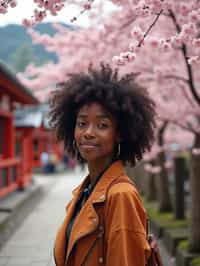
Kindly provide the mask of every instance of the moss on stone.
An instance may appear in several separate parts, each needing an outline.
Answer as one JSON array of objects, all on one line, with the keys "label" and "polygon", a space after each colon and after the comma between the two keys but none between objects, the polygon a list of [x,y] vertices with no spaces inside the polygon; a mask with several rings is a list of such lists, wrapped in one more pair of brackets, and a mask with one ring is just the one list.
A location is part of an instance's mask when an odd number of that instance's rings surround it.
[{"label": "moss on stone", "polygon": [[189,228],[185,227],[180,227],[182,228],[171,228],[166,230],[166,231],[171,237],[171,238],[175,239],[176,238],[183,237],[187,237],[188,235],[188,231],[187,229]]},{"label": "moss on stone", "polygon": [[157,223],[163,227],[172,228],[178,228],[187,227],[188,225],[188,219],[184,219],[180,220],[174,219],[174,216],[172,212],[163,213],[159,212],[155,206],[156,206],[155,202],[154,205],[152,204],[147,203],[146,206],[147,211],[149,218]]},{"label": "moss on stone", "polygon": [[184,250],[188,250],[189,244],[188,240],[183,240],[182,242],[181,240],[178,246],[179,249]]},{"label": "moss on stone", "polygon": [[200,257],[199,257],[192,259],[190,263],[190,266],[200,266]]}]

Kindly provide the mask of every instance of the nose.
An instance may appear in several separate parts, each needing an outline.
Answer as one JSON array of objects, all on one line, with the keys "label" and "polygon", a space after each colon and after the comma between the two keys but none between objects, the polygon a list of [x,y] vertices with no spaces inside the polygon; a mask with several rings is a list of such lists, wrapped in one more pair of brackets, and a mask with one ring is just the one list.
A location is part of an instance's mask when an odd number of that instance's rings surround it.
[{"label": "nose", "polygon": [[86,138],[91,138],[95,136],[95,130],[93,125],[91,124],[89,125],[88,126],[85,130],[84,135]]}]

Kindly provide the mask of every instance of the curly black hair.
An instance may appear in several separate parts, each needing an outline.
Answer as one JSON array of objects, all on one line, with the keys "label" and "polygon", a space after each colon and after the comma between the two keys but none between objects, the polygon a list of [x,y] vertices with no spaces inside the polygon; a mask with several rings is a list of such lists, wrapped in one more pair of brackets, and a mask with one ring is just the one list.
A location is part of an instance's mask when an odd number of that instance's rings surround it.
[{"label": "curly black hair", "polygon": [[[154,140],[154,130],[156,125],[155,121],[156,117],[155,107],[155,103],[149,96],[146,89],[138,85],[135,80],[135,74],[133,73],[124,75],[123,77],[119,78],[118,69],[113,69],[107,64],[101,63],[100,68],[94,68],[91,64],[86,73],[78,73],[70,74],[66,82],[59,84],[59,89],[53,92],[50,101],[50,105],[49,120],[51,127],[55,129],[56,133],[57,139],[64,142],[64,147],[71,156],[75,157],[76,153],[73,143],[74,137],[74,132],[77,114],[80,108],[84,105],[92,102],[96,102],[102,105],[107,111],[111,113],[118,123],[118,127],[120,134],[120,154],[119,159],[123,161],[123,163],[129,163],[134,166],[137,161],[141,160],[144,152],[149,151]],[[83,160],[79,155],[79,160],[83,162]]]}]

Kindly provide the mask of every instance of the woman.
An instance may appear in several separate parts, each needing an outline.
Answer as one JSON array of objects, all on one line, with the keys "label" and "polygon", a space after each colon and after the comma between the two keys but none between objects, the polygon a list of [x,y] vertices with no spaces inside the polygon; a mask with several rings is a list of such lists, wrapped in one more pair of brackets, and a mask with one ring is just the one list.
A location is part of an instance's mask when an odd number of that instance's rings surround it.
[{"label": "woman", "polygon": [[154,136],[155,119],[154,102],[149,98],[145,89],[137,85],[134,80],[134,74],[129,74],[119,79],[117,70],[112,70],[109,65],[101,64],[100,69],[94,69],[90,66],[87,73],[72,74],[66,82],[62,84],[60,90],[55,92],[51,102],[50,122],[56,130],[58,140],[64,141],[64,148],[81,162],[87,162],[89,174],[73,192],[74,197],[67,206],[67,214],[57,234],[54,250],[55,261],[57,266],[78,266],[82,265],[91,266],[103,265],[110,266],[145,266],[149,252],[149,247],[146,237],[146,214],[142,202],[135,186],[131,184],[124,168],[126,163],[135,164],[142,156],[145,151],[150,149]]}]

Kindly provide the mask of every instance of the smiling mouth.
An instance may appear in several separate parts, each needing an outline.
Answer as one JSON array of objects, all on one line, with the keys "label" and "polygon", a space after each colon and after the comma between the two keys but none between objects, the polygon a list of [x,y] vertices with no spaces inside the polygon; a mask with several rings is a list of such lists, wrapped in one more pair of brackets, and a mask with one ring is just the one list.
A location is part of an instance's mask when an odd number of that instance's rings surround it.
[{"label": "smiling mouth", "polygon": [[97,146],[98,145],[88,144],[81,144],[80,147],[87,148],[96,148]]},{"label": "smiling mouth", "polygon": [[86,144],[82,144],[81,143],[80,148],[85,149],[96,149],[97,147],[97,145],[93,144],[88,144],[90,143]]}]

